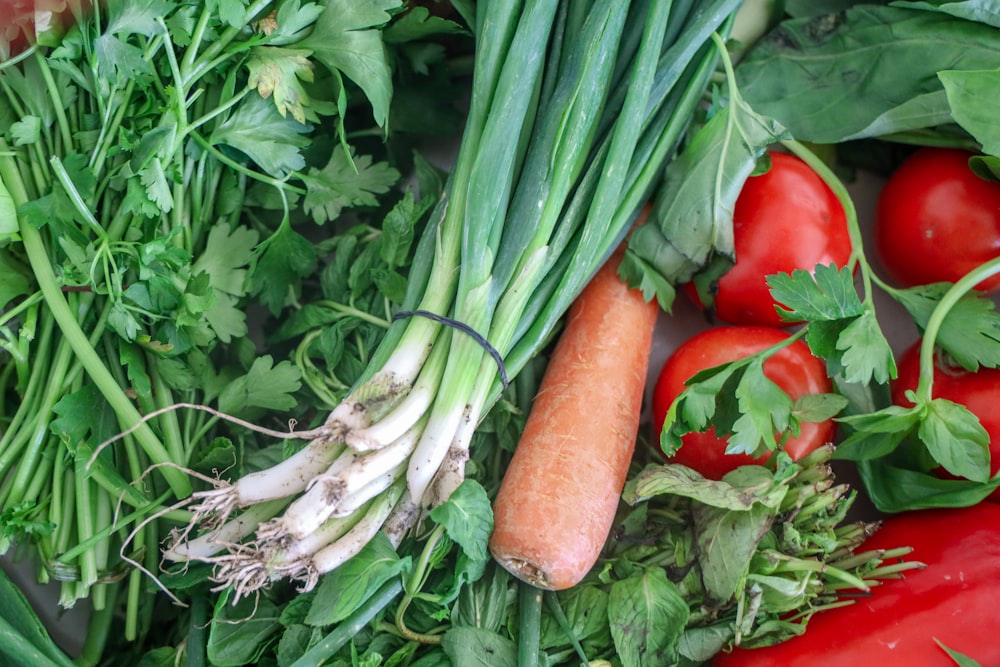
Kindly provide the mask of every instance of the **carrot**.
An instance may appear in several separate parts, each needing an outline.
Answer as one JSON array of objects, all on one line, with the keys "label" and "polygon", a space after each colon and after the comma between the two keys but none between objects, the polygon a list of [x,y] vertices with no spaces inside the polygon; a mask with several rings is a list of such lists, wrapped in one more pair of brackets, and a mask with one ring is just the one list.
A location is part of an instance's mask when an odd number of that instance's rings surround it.
[{"label": "carrot", "polygon": [[565,328],[553,351],[518,444],[493,504],[495,525],[488,547],[496,560],[515,576],[542,589],[561,590],[577,584],[595,563],[611,529],[634,450],[653,335],[659,309],[655,301],[647,304],[638,290],[630,290],[616,274],[624,249],[620,247],[585,287],[568,312]]}]

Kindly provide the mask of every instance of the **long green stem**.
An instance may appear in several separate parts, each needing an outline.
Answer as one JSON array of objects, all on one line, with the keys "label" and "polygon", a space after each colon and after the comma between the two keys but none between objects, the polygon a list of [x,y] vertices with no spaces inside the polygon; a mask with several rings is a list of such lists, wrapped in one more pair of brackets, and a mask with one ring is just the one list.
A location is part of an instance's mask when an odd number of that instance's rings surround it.
[{"label": "long green stem", "polygon": [[[105,397],[125,428],[140,424],[134,435],[140,444],[154,462],[170,462],[169,453],[149,426],[142,422],[141,416],[110,373],[92,346],[66,301],[47,255],[44,242],[39,231],[32,225],[22,221],[19,227],[26,254],[46,302],[64,336],[94,383]],[[14,160],[8,155],[0,159],[0,178],[17,206],[26,203],[27,195],[20,183]],[[162,474],[178,498],[186,497],[191,491],[190,481],[181,471],[173,468],[163,468]],[[9,153],[9,147],[4,139],[0,137],[0,153]]]},{"label": "long green stem", "polygon": [[1000,256],[982,264],[969,272],[953,284],[944,294],[933,310],[924,329],[920,352],[920,376],[915,393],[921,403],[931,401],[934,370],[934,351],[938,333],[947,315],[959,300],[982,281],[1000,273]]}]

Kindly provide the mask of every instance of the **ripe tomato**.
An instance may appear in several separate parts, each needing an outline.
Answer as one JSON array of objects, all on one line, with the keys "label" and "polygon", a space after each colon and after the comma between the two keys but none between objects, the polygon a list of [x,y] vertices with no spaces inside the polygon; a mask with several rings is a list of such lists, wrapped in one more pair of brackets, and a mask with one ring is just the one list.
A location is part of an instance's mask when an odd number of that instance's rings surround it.
[{"label": "ripe tomato", "polygon": [[[989,435],[990,440],[991,474],[996,474],[1000,467],[1000,412],[997,408],[1000,391],[1000,369],[981,368],[976,372],[970,372],[960,367],[946,365],[942,360],[936,359],[932,388],[933,397],[946,399],[963,405],[979,418],[980,422]],[[891,386],[892,399],[895,404],[908,407],[913,405],[905,396],[906,390],[914,390],[918,384],[920,372],[919,365],[920,341],[918,340],[903,352],[898,361],[898,376]],[[1000,503],[1000,488],[987,498],[992,501]],[[948,476],[947,472],[941,469],[938,474]]]},{"label": "ripe tomato", "polygon": [[[735,263],[718,281],[714,291],[714,312],[718,318],[732,324],[789,325],[776,314],[775,304],[766,282],[766,276],[780,272],[789,273],[798,269],[812,271],[817,264],[835,264],[839,267],[845,266],[853,252],[843,207],[825,182],[801,159],[785,153],[771,153],[771,168],[765,173],[747,179],[735,204],[733,220]],[[691,283],[685,286],[686,293],[703,306]]]},{"label": "ripe tomato", "polygon": [[[890,276],[905,287],[943,281],[954,282],[981,263],[1000,255],[1000,183],[984,180],[971,171],[967,161],[976,154],[963,150],[944,148],[921,148],[906,159],[887,181],[879,196],[874,223],[874,235],[876,256]],[[1000,289],[1000,275],[978,285],[986,292]]]},{"label": "ripe tomato", "polygon": [[[684,383],[699,371],[748,356],[787,338],[791,334],[779,328],[747,325],[714,327],[697,334],[680,345],[664,363],[654,388],[652,403],[654,427],[654,440],[658,442],[667,409],[685,387]],[[765,375],[777,384],[794,400],[805,395],[832,392],[832,387],[823,362],[814,356],[804,342],[796,341],[767,360],[764,365]],[[726,439],[718,437],[712,428],[706,431],[689,433],[683,436],[681,448],[669,461],[684,464],[711,479],[718,479],[737,466],[764,462],[767,456],[757,459],[745,454],[725,454]],[[799,436],[788,439],[785,450],[795,461],[833,439],[836,424],[830,420],[817,423],[802,423]]]}]

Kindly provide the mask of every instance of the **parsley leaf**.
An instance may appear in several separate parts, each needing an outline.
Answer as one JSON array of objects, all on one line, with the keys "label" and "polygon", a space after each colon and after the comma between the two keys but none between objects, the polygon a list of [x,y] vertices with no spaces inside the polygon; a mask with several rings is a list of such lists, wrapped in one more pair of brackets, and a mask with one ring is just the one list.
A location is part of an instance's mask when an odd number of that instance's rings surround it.
[{"label": "parsley leaf", "polygon": [[252,160],[265,172],[277,178],[305,167],[305,160],[299,149],[309,144],[309,138],[303,135],[309,130],[309,126],[283,117],[272,104],[258,95],[248,95],[232,114],[217,126],[210,136],[209,141],[214,144],[228,146],[239,150]]},{"label": "parsley leaf", "polygon": [[306,123],[305,107],[309,105],[309,96],[302,85],[302,81],[313,82],[313,67],[307,50],[269,46],[255,47],[246,65],[249,71],[248,85],[256,89],[262,98],[271,98],[282,117],[289,113],[300,123]]},{"label": "parsley leaf", "polygon": [[361,88],[371,105],[375,121],[381,127],[385,127],[393,88],[391,72],[380,29],[390,21],[389,11],[399,9],[403,4],[398,0],[370,0],[366,3],[353,0],[330,0],[326,5],[325,11],[319,16],[310,35],[298,43],[298,48],[311,50],[315,59],[335,73],[343,73]]},{"label": "parsley leaf", "polygon": [[334,151],[326,165],[321,169],[312,168],[302,177],[308,189],[304,202],[304,207],[317,223],[321,224],[338,218],[343,208],[354,206],[374,206],[379,201],[375,195],[385,193],[401,177],[398,171],[384,162],[373,164],[371,156],[365,155],[355,158],[352,149],[350,158],[341,151]]},{"label": "parsley leaf", "polygon": [[[981,366],[992,368],[1000,367],[1000,315],[993,300],[981,292],[969,292],[952,306],[937,333],[935,344],[947,352],[955,362],[970,372],[975,372]],[[921,329],[926,326],[937,304],[950,287],[951,283],[937,283],[892,291],[891,296],[902,305]]]},{"label": "parsley leaf", "polygon": [[758,451],[762,443],[769,451],[777,449],[776,432],[782,432],[789,427],[792,401],[788,394],[764,374],[763,367],[764,359],[759,357],[751,362],[742,376],[735,392],[741,414],[733,425],[733,432],[728,441],[726,453],[740,453],[753,454]]},{"label": "parsley leaf", "polygon": [[283,222],[275,233],[258,246],[256,260],[250,271],[251,290],[274,315],[278,314],[290,296],[299,293],[301,280],[312,273],[318,260],[315,248],[306,238],[294,231],[288,222]]},{"label": "parsley leaf", "polygon": [[283,361],[275,365],[270,355],[255,358],[247,373],[229,383],[220,394],[218,401],[219,409],[225,413],[238,416],[253,416],[259,409],[280,410],[289,410],[297,405],[296,398],[291,394],[300,388],[300,371],[288,361]]},{"label": "parsley leaf", "polygon": [[776,302],[784,305],[777,308],[784,320],[793,321],[807,320],[812,321],[832,321],[856,317],[863,314],[864,307],[854,285],[852,271],[846,267],[839,269],[834,265],[820,265],[815,266],[813,273],[800,269],[789,274],[783,273],[767,276],[767,282],[772,296]]}]

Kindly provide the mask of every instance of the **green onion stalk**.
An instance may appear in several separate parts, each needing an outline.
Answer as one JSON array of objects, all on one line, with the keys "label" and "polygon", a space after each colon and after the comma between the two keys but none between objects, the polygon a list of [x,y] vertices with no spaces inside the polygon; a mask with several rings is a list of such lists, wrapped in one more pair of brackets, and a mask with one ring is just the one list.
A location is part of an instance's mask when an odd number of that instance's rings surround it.
[{"label": "green onion stalk", "polygon": [[[406,300],[363,377],[332,412],[311,442],[278,465],[192,495],[194,519],[165,552],[172,561],[201,560],[214,563],[218,588],[232,587],[235,600],[285,577],[307,588],[357,551],[381,529],[396,545],[418,525],[424,512],[447,499],[463,480],[471,438],[479,422],[510,380],[548,343],[573,299],[622,240],[659,183],[664,166],[678,150],[719,61],[712,33],[728,33],[737,0],[621,2],[529,0],[478,3],[476,25],[477,46],[470,108],[453,169],[415,254]],[[188,539],[211,543],[211,531],[239,520],[243,509],[277,497],[291,500],[281,514],[261,523],[251,538],[236,545],[217,542],[215,554],[188,551]]]}]

